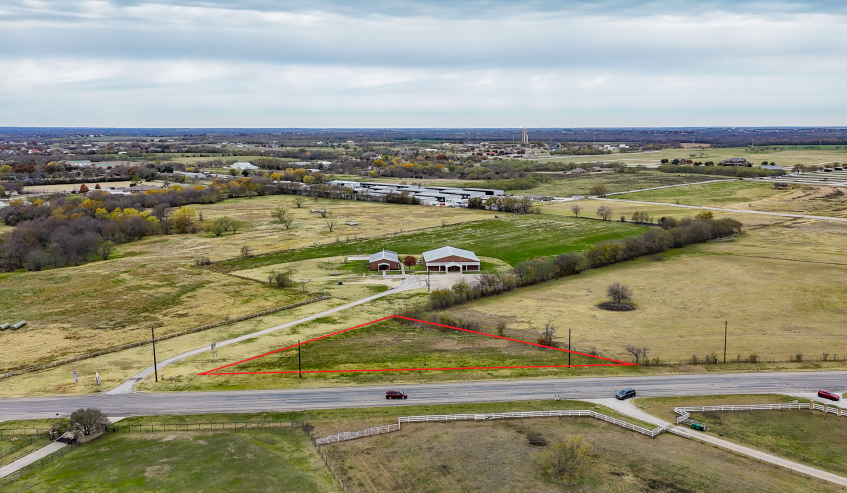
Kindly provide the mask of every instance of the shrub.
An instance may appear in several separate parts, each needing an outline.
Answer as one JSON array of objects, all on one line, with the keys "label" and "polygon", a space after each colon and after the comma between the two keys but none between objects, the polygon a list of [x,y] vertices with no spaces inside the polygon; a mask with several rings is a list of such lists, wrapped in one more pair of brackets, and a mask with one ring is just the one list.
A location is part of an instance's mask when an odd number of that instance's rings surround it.
[{"label": "shrub", "polygon": [[590,460],[593,454],[593,449],[592,445],[583,441],[582,437],[576,436],[567,438],[564,442],[558,442],[539,453],[535,457],[537,464],[554,479],[564,481],[573,481]]}]

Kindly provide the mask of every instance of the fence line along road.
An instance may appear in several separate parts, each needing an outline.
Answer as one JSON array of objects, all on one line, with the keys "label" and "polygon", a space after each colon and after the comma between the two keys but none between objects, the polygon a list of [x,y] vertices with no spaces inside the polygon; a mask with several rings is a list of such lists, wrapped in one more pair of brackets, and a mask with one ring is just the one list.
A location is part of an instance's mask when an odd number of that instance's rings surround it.
[{"label": "fence line along road", "polygon": [[398,423],[394,424],[370,428],[356,432],[344,432],[317,439],[314,443],[319,446],[381,434],[399,431],[402,423],[439,422],[462,421],[487,421],[505,419],[549,417],[593,417],[653,438],[664,431],[670,431],[687,436],[684,432],[673,431],[669,425],[656,427],[652,430],[617,419],[613,417],[590,410],[554,410],[549,411],[512,412],[502,413],[462,414],[436,415],[405,416],[398,417]]},{"label": "fence line along road", "polygon": [[77,444],[63,447],[56,451],[1,478],[0,479],[0,486],[5,486],[31,472],[35,470],[39,470],[58,459],[62,458],[68,453],[82,445]]},{"label": "fence line along road", "polygon": [[674,412],[680,416],[676,419],[678,424],[690,419],[690,412],[711,412],[734,411],[772,410],[793,409],[806,409],[817,410],[842,416],[847,417],[847,412],[837,406],[832,406],[812,401],[808,402],[798,402],[774,404],[738,405],[708,406],[686,407],[675,407]]},{"label": "fence line along road", "polygon": [[656,202],[630,200],[622,199],[614,199],[595,196],[591,196],[586,198],[588,199],[615,202],[632,203],[638,204],[662,206],[713,211],[748,214],[754,214],[792,218],[821,220],[843,222],[847,222],[847,218],[795,214],[768,212],[764,211],[746,210],[727,209],[714,207],[685,205]]},{"label": "fence line along road", "polygon": [[[155,340],[157,342],[188,334],[194,333],[270,314],[325,300],[331,297],[327,294],[321,296],[293,304],[286,305],[279,307],[222,321],[195,327],[172,333],[156,337]],[[76,357],[17,370],[4,373],[0,376],[1,379],[60,366],[110,353],[124,350],[150,344],[155,341],[151,338],[144,340],[113,347],[106,348],[98,351],[77,356]]]}]

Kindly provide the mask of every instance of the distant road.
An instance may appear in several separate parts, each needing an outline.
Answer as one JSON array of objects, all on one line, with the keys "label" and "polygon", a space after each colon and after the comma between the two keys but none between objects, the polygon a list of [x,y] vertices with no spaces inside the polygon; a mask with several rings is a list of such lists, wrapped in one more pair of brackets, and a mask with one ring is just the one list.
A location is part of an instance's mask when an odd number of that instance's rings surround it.
[{"label": "distant road", "polygon": [[[258,391],[151,393],[7,399],[0,399],[0,419],[25,419],[64,416],[81,407],[96,407],[113,416],[215,413],[233,413],[275,411],[294,411],[318,409],[486,402],[498,402],[553,399],[554,394],[564,399],[592,399],[609,397],[621,388],[634,387],[642,397],[657,396],[777,393],[808,393],[824,388],[840,393],[847,389],[847,371],[814,372],[741,373],[631,377],[600,377],[538,380],[510,380],[408,385],[394,385],[390,383],[381,386]],[[406,390],[410,397],[403,401],[388,401],[383,397],[386,389]],[[203,378],[228,378],[211,376]]]},{"label": "distant road", "polygon": [[750,210],[745,210],[729,209],[705,206],[699,206],[675,204],[657,202],[641,201],[621,199],[615,199],[596,197],[586,197],[589,199],[616,202],[632,203],[650,205],[654,205],[681,208],[706,210],[735,213],[750,214],[754,214],[783,217],[809,219],[830,221],[843,222],[847,222],[847,218],[832,217],[824,216],[795,214]]}]

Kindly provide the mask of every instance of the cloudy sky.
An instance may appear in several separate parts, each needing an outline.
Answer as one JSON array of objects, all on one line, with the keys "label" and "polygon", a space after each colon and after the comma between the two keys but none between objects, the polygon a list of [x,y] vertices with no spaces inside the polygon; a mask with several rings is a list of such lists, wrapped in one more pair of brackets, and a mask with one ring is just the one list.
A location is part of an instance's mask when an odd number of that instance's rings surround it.
[{"label": "cloudy sky", "polygon": [[395,0],[196,0],[135,1],[131,0],[3,0],[0,4],[0,126],[311,127],[543,127],[608,126],[847,125],[847,6],[839,1],[553,0],[528,1]]}]

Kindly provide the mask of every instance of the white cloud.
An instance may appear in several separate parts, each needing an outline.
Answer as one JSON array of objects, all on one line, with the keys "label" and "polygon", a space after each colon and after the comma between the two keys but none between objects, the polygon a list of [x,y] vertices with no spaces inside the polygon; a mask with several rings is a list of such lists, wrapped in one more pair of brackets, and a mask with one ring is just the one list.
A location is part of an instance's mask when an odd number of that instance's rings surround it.
[{"label": "white cloud", "polygon": [[308,9],[309,4],[257,1],[233,8],[232,3],[60,2],[28,0],[8,3],[0,13],[0,118],[8,125],[224,126],[431,126],[732,125],[838,124],[847,106],[842,89],[847,70],[847,38],[824,35],[841,31],[847,17],[787,3],[760,10],[748,2],[735,9],[718,3],[699,3],[695,6],[635,11],[611,1],[605,11],[571,2],[559,10],[532,3],[523,9],[494,1],[470,15],[467,4],[418,3],[404,15],[395,3],[382,4],[384,11],[363,4],[362,12],[327,3]]}]

